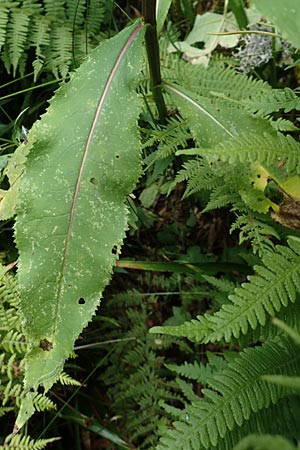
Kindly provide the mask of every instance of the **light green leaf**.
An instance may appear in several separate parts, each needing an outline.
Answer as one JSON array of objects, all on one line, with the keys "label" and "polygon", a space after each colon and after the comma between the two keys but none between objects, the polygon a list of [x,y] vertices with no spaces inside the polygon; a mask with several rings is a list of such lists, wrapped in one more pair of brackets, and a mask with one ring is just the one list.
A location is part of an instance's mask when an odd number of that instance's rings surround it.
[{"label": "light green leaf", "polygon": [[[220,33],[226,31],[235,31],[239,28],[232,13],[227,14],[226,16],[208,12],[202,15],[197,15],[194,24],[193,28],[187,37],[184,42],[178,42],[171,44],[168,49],[171,53],[180,50],[184,53],[184,58],[195,64],[202,64],[207,65],[209,61],[212,51],[219,45],[228,48],[234,47],[237,43],[239,39],[239,35],[215,35],[212,33]],[[199,49],[194,45],[201,42],[204,43],[204,49]]]},{"label": "light green leaf", "polygon": [[139,197],[140,200],[142,204],[145,208],[149,208],[154,202],[159,192],[159,188],[157,184],[155,183],[154,183],[150,186],[145,188],[141,193]]},{"label": "light green leaf", "polygon": [[285,39],[299,49],[300,47],[300,15],[299,0],[285,0],[284,2],[281,0],[252,0],[255,7],[260,13],[263,16],[270,20],[279,30],[282,34],[284,39]]},{"label": "light green leaf", "polygon": [[[272,320],[273,324],[282,330],[298,345],[300,345],[300,334],[293,329],[284,322],[276,317],[275,316]],[[294,240],[295,238],[296,242],[300,239],[299,238],[295,236],[291,236],[290,239]]]},{"label": "light green leaf", "polygon": [[266,376],[262,376],[262,379],[275,384],[294,390],[299,390],[300,388],[300,377],[293,376],[275,375],[264,375]]},{"label": "light green leaf", "polygon": [[32,412],[31,403],[39,385],[43,385],[46,393],[61,372],[65,360],[72,351],[75,340],[83,328],[91,320],[105,287],[109,282],[127,226],[127,215],[126,198],[135,186],[141,171],[139,138],[136,125],[141,106],[136,90],[138,79],[142,66],[142,26],[137,22],[110,40],[105,41],[96,49],[71,78],[70,82],[62,85],[56,93],[47,112],[32,128],[28,136],[28,155],[25,172],[21,181],[16,228],[16,240],[20,255],[18,274],[22,313],[25,323],[26,340],[32,347],[26,359],[25,388],[29,393],[17,419],[16,427],[20,428],[28,419]]},{"label": "light green leaf", "polygon": [[172,2],[172,0],[157,0],[156,6],[156,10],[157,30],[158,35],[161,31],[166,18],[170,7]]},{"label": "light green leaf", "polygon": [[15,215],[15,212],[19,188],[21,176],[28,151],[28,148],[23,142],[16,150],[9,160],[9,161],[3,172],[7,176],[10,186],[8,190],[0,189],[0,220],[7,220],[11,218]]},{"label": "light green leaf", "polygon": [[289,440],[284,437],[280,435],[258,434],[250,434],[242,439],[232,450],[292,450],[296,450],[296,448]]}]

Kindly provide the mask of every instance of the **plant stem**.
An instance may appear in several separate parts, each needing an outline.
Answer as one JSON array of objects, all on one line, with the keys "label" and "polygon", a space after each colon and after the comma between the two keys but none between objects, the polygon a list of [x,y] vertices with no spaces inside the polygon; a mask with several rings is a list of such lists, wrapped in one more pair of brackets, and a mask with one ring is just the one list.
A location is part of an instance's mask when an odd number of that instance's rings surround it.
[{"label": "plant stem", "polygon": [[160,122],[164,125],[166,122],[167,110],[162,92],[159,52],[159,48],[156,25],[156,0],[142,0],[142,14],[144,18],[144,21],[147,27],[145,38],[150,75],[150,83],[153,96],[158,111]]},{"label": "plant stem", "polygon": [[248,24],[248,20],[244,4],[242,0],[229,0],[229,4],[235,17],[238,24],[241,30],[247,28]]}]

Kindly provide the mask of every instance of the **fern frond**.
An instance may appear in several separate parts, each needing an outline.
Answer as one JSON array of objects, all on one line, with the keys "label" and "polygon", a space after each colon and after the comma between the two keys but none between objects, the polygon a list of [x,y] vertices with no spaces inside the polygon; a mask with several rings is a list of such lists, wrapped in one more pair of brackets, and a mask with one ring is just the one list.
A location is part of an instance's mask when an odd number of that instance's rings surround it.
[{"label": "fern frond", "polygon": [[276,136],[269,135],[249,134],[242,134],[238,137],[235,137],[219,145],[212,149],[199,149],[198,153],[206,156],[208,159],[219,160],[232,164],[236,163],[255,162],[259,161],[261,164],[265,164],[272,167],[276,167],[279,162],[284,163],[286,170],[291,173],[300,173],[300,144],[289,135],[285,136],[280,134]]},{"label": "fern frond", "polygon": [[16,330],[13,329],[4,335],[1,344],[5,352],[12,353],[16,352],[23,355],[28,351],[29,351],[29,347],[25,340],[23,333],[20,332]]},{"label": "fern frond", "polygon": [[193,363],[189,363],[185,362],[184,364],[179,366],[172,364],[166,364],[165,366],[170,370],[178,374],[191,380],[195,380],[200,383],[207,384],[208,380],[212,377],[213,371],[210,365],[205,365],[199,362],[195,361]]},{"label": "fern frond", "polygon": [[193,402],[198,400],[198,396],[194,392],[192,384],[185,381],[179,378],[177,378],[176,381],[180,388],[183,394],[184,398],[190,402]]},{"label": "fern frond", "polygon": [[11,399],[16,399],[16,404],[19,404],[19,402],[21,395],[22,386],[19,382],[15,383],[12,377],[7,383],[3,392],[3,396],[2,405],[4,406]]},{"label": "fern frond", "polygon": [[230,205],[235,204],[240,201],[240,197],[238,193],[231,190],[229,186],[224,183],[212,189],[209,200],[207,204],[203,210],[203,212],[207,212]]},{"label": "fern frond", "polygon": [[216,278],[212,276],[206,275],[202,275],[202,278],[206,280],[207,282],[213,286],[219,291],[228,295],[228,294],[232,293],[235,287],[236,287],[235,283],[226,279]]},{"label": "fern frond", "polygon": [[99,33],[101,25],[102,24],[104,20],[105,10],[104,5],[105,7],[105,1],[107,0],[90,0],[89,5],[88,3],[87,18],[87,22],[88,32],[94,35]]},{"label": "fern frond", "polygon": [[59,383],[63,385],[70,385],[77,386],[81,386],[81,384],[80,382],[76,380],[68,374],[67,373],[63,371],[64,372],[61,372],[58,378]]},{"label": "fern frond", "polygon": [[176,55],[172,54],[166,58],[166,62],[162,66],[162,73],[164,80],[171,82],[175,81],[180,84],[193,91],[199,95],[207,97],[221,96],[223,99],[234,100],[241,102],[241,99],[256,97],[267,95],[271,92],[271,88],[267,83],[238,73],[230,67],[225,68],[224,62],[218,65],[215,61],[209,68],[199,65],[193,65],[185,62]]},{"label": "fern frond", "polygon": [[[300,439],[298,420],[300,412],[299,396],[292,396],[280,399],[275,405],[271,404],[267,409],[263,409],[252,415],[248,421],[244,422],[242,426],[233,430],[225,435],[223,439],[218,443],[217,447],[213,447],[214,450],[226,450],[231,449],[241,441],[244,437],[257,432],[263,433],[275,435],[279,434],[293,441]],[[270,448],[265,450],[271,450]]]},{"label": "fern frond", "polygon": [[0,295],[1,303],[6,303],[12,307],[17,308],[19,304],[18,285],[17,281],[15,277],[8,273],[2,278],[0,285]]},{"label": "fern frond", "polygon": [[14,76],[18,68],[20,73],[24,72],[27,58],[31,48],[35,48],[35,58],[33,62],[35,81],[41,69],[50,69],[56,77],[61,76],[65,77],[70,69],[73,55],[78,65],[91,47],[99,43],[100,28],[105,18],[105,14],[112,11],[112,2],[103,0],[80,0],[76,1],[48,0],[41,2],[37,0],[9,1],[2,0],[0,7],[0,44],[1,58],[8,73],[12,65]]},{"label": "fern frond", "polygon": [[72,30],[64,26],[60,26],[52,29],[50,36],[50,45],[47,49],[46,56],[47,61],[46,66],[49,70],[53,72],[57,79],[60,75],[64,78],[67,74],[72,61]]},{"label": "fern frond", "polygon": [[10,308],[8,309],[4,308],[3,304],[0,304],[0,314],[1,326],[2,330],[8,330],[12,328],[10,327],[15,327],[18,321],[18,317],[16,315],[15,308]]},{"label": "fern frond", "polygon": [[48,15],[53,19],[59,19],[63,21],[66,17],[64,3],[65,5],[65,1],[61,0],[44,0],[45,10],[47,14]]},{"label": "fern frond", "polygon": [[36,58],[33,62],[34,72],[34,79],[36,80],[38,75],[42,68],[45,62],[45,52],[46,48],[50,45],[50,22],[47,17],[43,16],[41,17],[34,17],[31,27],[31,31],[29,39],[30,39],[31,46],[35,47]]},{"label": "fern frond", "polygon": [[6,4],[2,2],[2,3],[0,6],[0,51],[1,51],[3,44],[4,46],[6,35],[6,26],[8,22],[8,18],[9,10]]},{"label": "fern frond", "polygon": [[251,214],[241,214],[236,220],[232,226],[230,232],[232,232],[237,229],[241,230],[240,231],[239,236],[239,245],[247,241],[250,241],[254,254],[258,253],[259,256],[261,256],[266,252],[275,251],[275,246],[271,238],[280,239],[280,237],[275,229],[270,225],[258,217]]},{"label": "fern frond", "polygon": [[[191,134],[188,129],[187,123],[182,118],[178,117],[174,117],[169,119],[167,125],[156,128],[158,129],[151,130],[151,137],[143,144],[143,148],[147,148],[155,144],[159,144],[156,152],[155,153],[155,161],[157,160],[166,158],[174,154],[178,149],[186,146],[189,139],[191,139]],[[149,130],[143,130],[148,134]]]},{"label": "fern frond", "polygon": [[27,11],[23,9],[17,9],[12,10],[10,20],[8,24],[7,31],[7,36],[6,40],[8,48],[8,52],[10,63],[13,68],[13,75],[15,76],[16,72],[21,56],[23,56],[23,51],[27,39],[30,21],[30,17]]},{"label": "fern frond", "polygon": [[206,280],[206,281],[215,289],[210,292],[209,293],[209,297],[212,299],[216,300],[219,305],[221,305],[225,303],[228,303],[228,296],[233,293],[235,288],[236,288],[236,283],[233,282],[225,278],[216,278],[212,276],[203,275],[202,278]]},{"label": "fern frond", "polygon": [[219,181],[217,177],[213,173],[210,165],[206,159],[202,158],[195,158],[184,163],[182,168],[178,173],[174,181],[174,185],[182,182],[183,181],[188,180],[187,187],[183,197],[184,198],[191,195],[204,189],[212,189],[217,185]]},{"label": "fern frond", "polygon": [[290,340],[278,338],[259,347],[244,350],[239,355],[220,375],[216,375],[211,383],[212,389],[203,389],[204,398],[186,406],[186,419],[174,423],[174,429],[168,430],[160,441],[157,450],[164,450],[209,449],[217,445],[220,440],[230,431],[242,426],[244,422],[250,419],[252,415],[278,402],[281,397],[288,395],[285,391],[277,386],[266,384],[260,377],[267,372],[291,374],[300,369],[300,360],[299,349]]},{"label": "fern frond", "polygon": [[184,336],[195,342],[215,342],[224,339],[229,342],[232,337],[238,338],[242,334],[247,334],[249,328],[256,329],[259,325],[264,326],[269,316],[273,316],[283,307],[296,301],[296,295],[299,290],[300,282],[300,242],[295,238],[288,241],[289,247],[276,246],[276,252],[266,252],[261,259],[264,266],[255,266],[256,275],[248,276],[248,283],[244,283],[241,287],[236,289],[234,294],[229,296],[231,303],[223,305],[221,309],[214,314],[210,315],[198,316],[197,319],[179,326],[169,327],[155,327],[150,330],[154,333],[163,333],[175,336]]},{"label": "fern frond", "polygon": [[37,394],[33,399],[33,403],[36,410],[42,412],[40,411],[56,410],[56,404],[50,399],[44,395],[42,394]]},{"label": "fern frond", "polygon": [[277,121],[271,120],[270,122],[273,128],[277,131],[286,132],[290,131],[290,132],[294,131],[298,131],[299,133],[299,127],[297,127],[289,120],[281,118],[280,118],[276,120]]},{"label": "fern frond", "polygon": [[35,440],[27,436],[22,436],[18,434],[13,436],[11,435],[6,438],[4,443],[0,446],[0,450],[6,450],[10,449],[17,450],[41,450],[45,448],[49,444],[60,439],[56,437],[52,438]]},{"label": "fern frond", "polygon": [[67,0],[66,5],[66,14],[68,18],[68,23],[72,29],[73,26],[75,28],[84,26],[83,25],[85,20],[86,6],[86,0]]},{"label": "fern frond", "polygon": [[[125,426],[129,440],[135,444],[140,449],[146,449],[153,448],[158,438],[158,431],[166,415],[159,403],[164,400],[175,401],[179,398],[179,389],[175,381],[167,381],[159,374],[165,361],[159,354],[161,346],[157,344],[156,336],[148,335],[148,320],[152,302],[157,301],[155,295],[149,303],[149,296],[144,302],[145,297],[136,291],[132,290],[118,295],[111,299],[110,311],[114,311],[114,317],[118,317],[123,333],[120,332],[120,328],[113,327],[108,336],[112,338],[119,337],[124,337],[124,342],[120,342],[110,357],[106,370],[102,377],[108,388],[107,393],[111,401],[112,414],[120,416],[120,420]],[[135,340],[127,340],[131,338]]]},{"label": "fern frond", "polygon": [[269,95],[260,96],[257,98],[253,98],[249,101],[250,100],[243,100],[242,103],[252,112],[261,117],[266,116],[274,112],[281,110],[285,113],[289,112],[293,110],[300,110],[300,98],[292,89],[288,88],[282,89],[273,89],[267,94]]}]

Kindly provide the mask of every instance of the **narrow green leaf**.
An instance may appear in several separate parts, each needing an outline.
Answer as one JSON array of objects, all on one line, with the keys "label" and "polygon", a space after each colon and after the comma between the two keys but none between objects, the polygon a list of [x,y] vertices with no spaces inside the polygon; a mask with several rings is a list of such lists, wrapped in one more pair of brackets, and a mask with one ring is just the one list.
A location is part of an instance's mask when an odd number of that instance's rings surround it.
[{"label": "narrow green leaf", "polygon": [[221,271],[226,273],[230,273],[237,271],[244,273],[249,273],[249,266],[245,264],[237,263],[225,262],[207,262],[203,263],[183,262],[184,261],[176,262],[143,261],[127,260],[121,260],[117,262],[117,267],[130,269],[141,270],[164,272],[183,273],[214,274]]},{"label": "narrow green leaf", "polygon": [[300,334],[281,320],[275,317],[275,318],[272,319],[273,324],[282,330],[298,345],[300,345]]},{"label": "narrow green leaf", "polygon": [[246,29],[248,24],[248,20],[243,0],[229,0],[229,4],[233,12],[240,29]]},{"label": "narrow green leaf", "polygon": [[120,447],[125,449],[129,449],[129,448],[124,440],[120,438],[117,434],[105,427],[95,419],[84,415],[74,411],[74,414],[63,414],[62,417],[69,422],[73,422],[76,423],[85,429],[87,429],[93,433],[102,437],[112,442]]},{"label": "narrow green leaf", "polygon": [[164,22],[166,18],[170,7],[172,2],[172,0],[157,0],[156,9],[157,30],[158,35],[161,31],[163,27]]},{"label": "narrow green leaf", "polygon": [[75,340],[94,314],[103,290],[109,281],[127,228],[127,208],[125,204],[126,197],[135,186],[141,170],[139,137],[136,125],[141,106],[136,88],[142,64],[142,25],[137,22],[97,48],[71,78],[70,82],[61,86],[54,97],[46,114],[33,127],[28,136],[29,155],[21,182],[16,227],[16,240],[20,255],[18,275],[21,298],[21,308],[25,323],[26,341],[30,343],[32,351],[26,357],[25,387],[28,391],[27,406],[22,408],[15,424],[18,429],[24,424],[32,412],[30,401],[41,384],[48,391],[61,371],[64,361],[72,351]]},{"label": "narrow green leaf", "polygon": [[266,376],[262,376],[262,379],[271,383],[272,383],[294,390],[299,390],[300,388],[300,377],[293,376],[275,375],[264,375]]}]

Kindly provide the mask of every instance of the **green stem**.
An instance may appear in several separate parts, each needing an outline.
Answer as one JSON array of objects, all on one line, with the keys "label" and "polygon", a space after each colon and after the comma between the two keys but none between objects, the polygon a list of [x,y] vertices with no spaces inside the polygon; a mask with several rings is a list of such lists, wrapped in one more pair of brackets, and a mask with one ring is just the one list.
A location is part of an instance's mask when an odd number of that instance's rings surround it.
[{"label": "green stem", "polygon": [[144,18],[144,21],[147,27],[145,38],[148,60],[150,75],[150,81],[153,97],[158,111],[160,122],[166,124],[167,110],[164,99],[162,94],[160,66],[159,51],[159,47],[157,35],[156,22],[156,0],[142,0],[142,14]]},{"label": "green stem", "polygon": [[229,0],[229,4],[238,24],[241,30],[247,28],[248,24],[248,20],[244,4],[242,0]]}]

